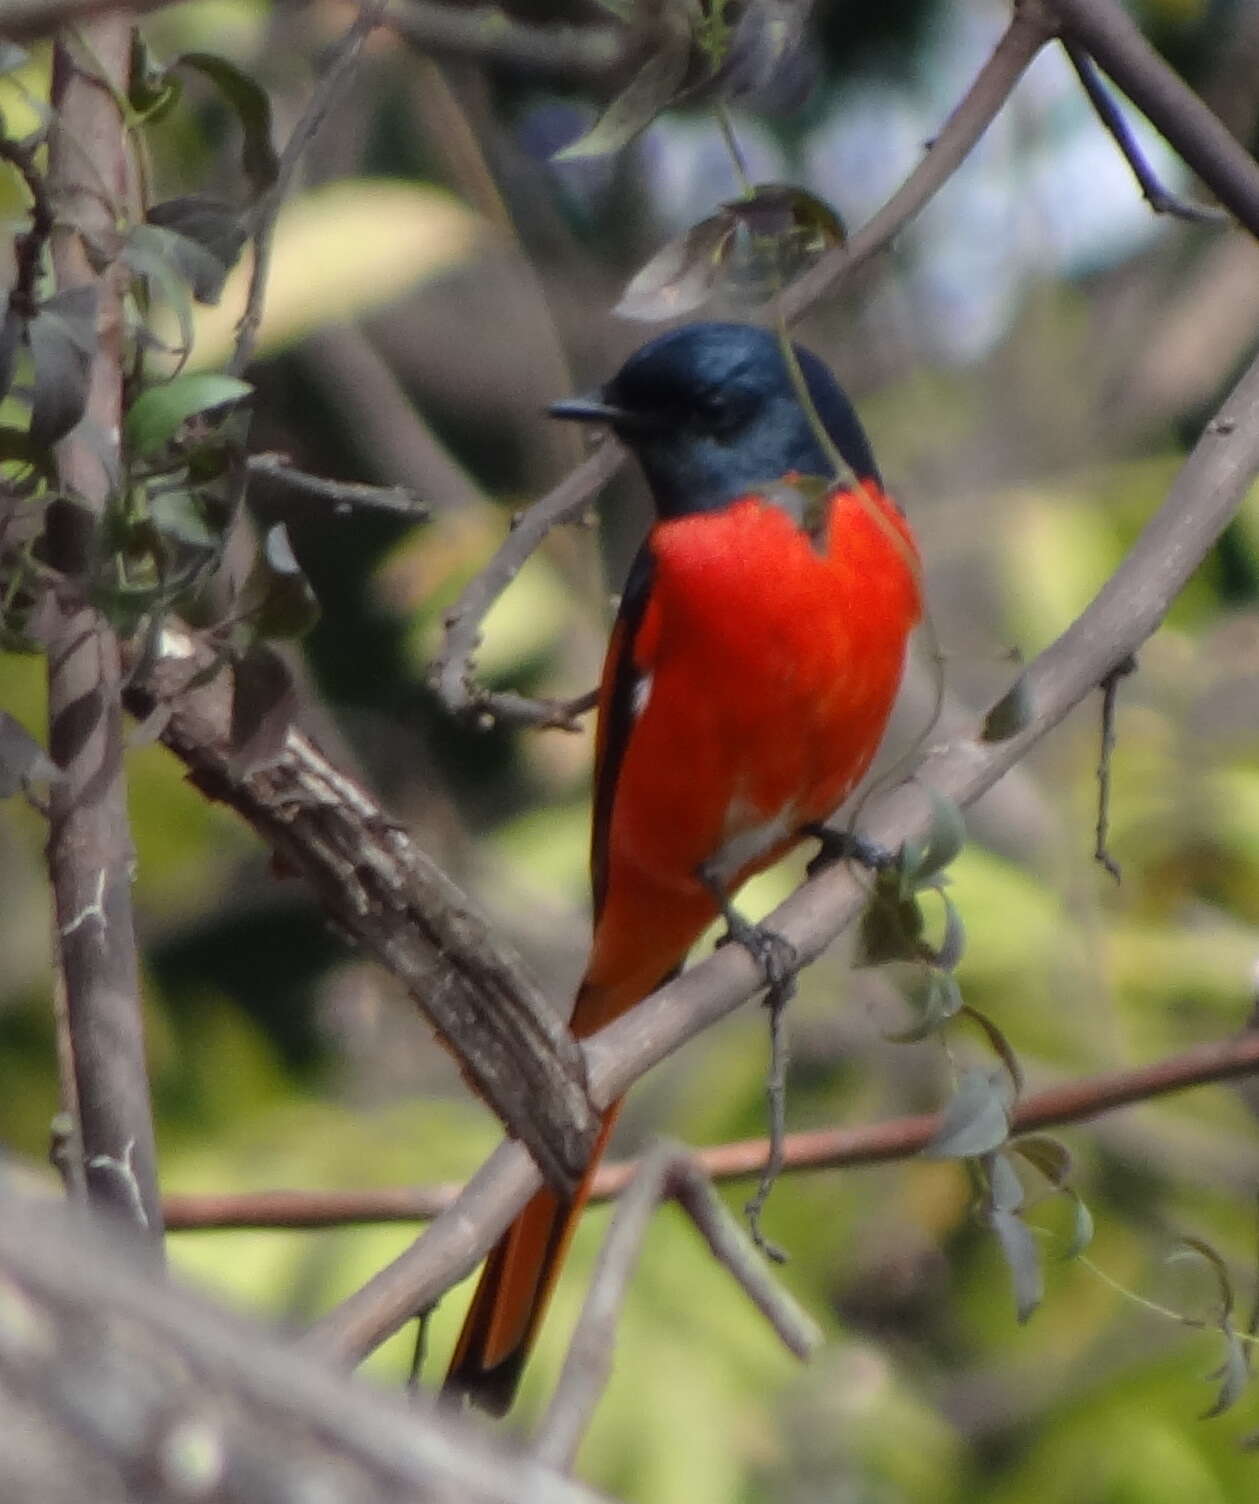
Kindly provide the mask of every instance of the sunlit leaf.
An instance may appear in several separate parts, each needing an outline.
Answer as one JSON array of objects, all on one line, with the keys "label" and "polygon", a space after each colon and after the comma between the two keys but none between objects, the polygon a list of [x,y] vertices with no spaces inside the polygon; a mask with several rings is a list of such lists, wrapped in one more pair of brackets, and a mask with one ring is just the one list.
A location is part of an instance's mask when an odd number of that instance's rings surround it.
[{"label": "sunlit leaf", "polygon": [[257,196],[275,184],[280,164],[272,141],[272,117],[269,97],[256,80],[223,57],[213,53],[189,52],[178,58],[175,67],[192,68],[210,79],[235,112],[243,130],[242,167]]},{"label": "sunlit leaf", "polygon": [[32,441],[40,446],[50,446],[79,424],[86,407],[92,361],[96,348],[97,288],[85,286],[65,290],[46,300],[27,328],[34,369],[34,392],[30,430]]},{"label": "sunlit leaf", "polygon": [[217,373],[197,373],[184,376],[148,389],[132,405],[125,422],[125,433],[131,453],[142,456],[154,453],[173,438],[185,421],[193,416],[242,399],[253,391],[250,384],[237,378]]},{"label": "sunlit leaf", "polygon": [[33,782],[51,782],[61,777],[61,772],[38,741],[14,717],[0,710],[0,798],[7,798],[24,789]]},{"label": "sunlit leaf", "polygon": [[1033,1233],[1020,1217],[1010,1212],[995,1210],[989,1213],[987,1220],[997,1238],[1005,1262],[1010,1272],[1018,1322],[1026,1322],[1044,1298],[1044,1284],[1039,1245]]}]

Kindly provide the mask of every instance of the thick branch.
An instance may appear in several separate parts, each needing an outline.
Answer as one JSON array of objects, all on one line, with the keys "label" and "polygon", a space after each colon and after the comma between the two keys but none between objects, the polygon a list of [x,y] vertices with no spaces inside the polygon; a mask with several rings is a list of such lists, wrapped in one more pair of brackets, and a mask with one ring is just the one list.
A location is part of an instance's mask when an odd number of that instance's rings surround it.
[{"label": "thick branch", "polygon": [[193,682],[214,663],[210,649],[187,633],[166,630],[159,657],[145,678],[128,686],[127,708],[143,720],[161,703],[170,712],[160,739],[185,763],[197,788],[236,809],[289,867],[306,877],[335,925],[391,970],[458,1057],[471,1084],[536,1156],[549,1180],[560,1188],[572,1187],[588,1156],[598,1126],[584,1089],[583,1060],[563,1022],[524,974],[520,961],[495,939],[464,897],[390,819],[366,790],[331,764],[306,737],[291,728],[279,753],[263,768],[243,772],[235,763],[232,736],[232,673],[226,669],[200,686]]},{"label": "thick branch", "polygon": [[493,5],[437,3],[432,0],[394,0],[386,21],[418,50],[444,56],[471,58],[517,71],[557,79],[570,86],[578,81],[602,81],[625,64],[635,42],[634,34],[625,28],[608,25],[571,26],[526,24]]},{"label": "thick branch", "polygon": [[[893,850],[925,830],[931,813],[919,787],[933,787],[964,806],[977,799],[1158,628],[1169,606],[1235,513],[1259,468],[1259,367],[1257,360],[1203,433],[1155,517],[1086,611],[1023,672],[1031,718],[1020,734],[997,744],[963,737],[930,750],[907,783],[869,803],[866,835]],[[400,1257],[312,1329],[311,1346],[353,1361],[361,1358],[473,1268],[540,1180],[517,1145],[501,1145],[452,1206]],[[764,985],[758,966],[741,947],[727,945],[592,1038],[585,1046],[592,1098],[600,1106],[614,1100],[647,1070],[753,995]],[[859,912],[868,894],[855,875],[838,865],[811,878],[767,919],[769,926],[793,945],[803,964],[812,961]]]},{"label": "thick branch", "polygon": [[594,1496],[527,1458],[511,1454],[487,1432],[422,1403],[346,1381],[223,1308],[174,1287],[156,1288],[132,1274],[119,1250],[62,1208],[11,1195],[0,1197],[0,1264],[5,1318],[0,1349],[0,1407],[5,1415],[4,1468],[0,1491],[5,1499],[57,1504],[89,1500],[94,1504],[186,1504],[190,1500],[352,1500],[362,1504],[512,1504],[526,1497],[540,1504],[595,1504]]},{"label": "thick branch", "polygon": [[[127,817],[118,641],[110,625],[93,606],[64,600],[47,650],[51,756],[65,774],[51,789],[48,859],[89,1196],[145,1230],[151,1248],[160,1250],[161,1228],[131,898],[132,848]],[[82,40],[104,77],[95,76],[64,41],[54,47],[52,101],[56,119],[49,146],[48,195],[58,209],[51,250],[58,288],[93,288],[97,299],[97,326],[86,410],[81,424],[56,447],[59,488],[74,504],[49,531],[51,559],[68,580],[86,580],[93,566],[93,541],[111,500],[112,480],[102,445],[117,448],[122,409],[124,268],[92,259],[116,241],[116,224],[128,207],[130,164],[115,90],[126,95],[131,33],[127,17],[110,16],[83,27]]]}]

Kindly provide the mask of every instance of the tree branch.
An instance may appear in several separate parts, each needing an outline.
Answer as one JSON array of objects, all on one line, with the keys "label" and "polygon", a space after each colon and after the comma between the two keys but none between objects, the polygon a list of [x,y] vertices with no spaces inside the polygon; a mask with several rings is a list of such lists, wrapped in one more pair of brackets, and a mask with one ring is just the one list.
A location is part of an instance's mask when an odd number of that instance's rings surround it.
[{"label": "tree branch", "polygon": [[[925,831],[931,812],[920,788],[934,788],[964,807],[979,797],[1160,626],[1167,609],[1233,516],[1259,469],[1259,366],[1256,360],[1204,431],[1160,508],[1119,567],[1080,617],[1022,672],[1030,718],[1018,735],[997,743],[961,736],[924,754],[909,781],[868,803],[865,835],[892,850]],[[474,1267],[540,1181],[519,1146],[508,1143],[497,1148],[450,1208],[394,1262],[311,1328],[310,1346],[357,1362]],[[765,984],[758,965],[741,947],[727,946],[654,994],[585,1043],[591,1098],[601,1107],[616,1099],[646,1071],[759,991]],[[860,912],[868,893],[845,865],[818,872],[767,918],[766,924],[793,946],[802,964],[809,964]]]},{"label": "tree branch", "polygon": [[260,768],[241,770],[233,745],[233,674],[226,667],[214,676],[214,651],[188,632],[166,629],[155,662],[127,687],[126,707],[142,721],[163,705],[169,713],[159,739],[189,767],[191,780],[202,792],[235,808],[290,868],[306,877],[335,926],[391,970],[458,1058],[471,1085],[529,1147],[553,1185],[571,1190],[587,1161],[598,1123],[584,1089],[584,1060],[562,1020],[526,976],[519,959],[497,940],[462,894],[401,831],[363,787],[328,762],[310,740],[290,727],[276,756]]},{"label": "tree branch", "polygon": [[[161,1227],[131,896],[133,853],[127,816],[118,640],[107,620],[77,592],[58,599],[48,653],[50,752],[64,775],[50,789],[48,861],[89,1198],[140,1229],[155,1261],[161,1261]],[[79,425],[55,447],[61,511],[49,525],[50,559],[64,579],[87,585],[93,565],[94,542],[111,502],[122,410],[125,269],[112,260],[99,269],[102,247],[108,257],[130,200],[130,162],[117,98],[127,92],[131,31],[126,16],[109,16],[83,26],[82,37],[103,77],[86,69],[64,38],[53,47],[53,118],[46,188],[59,213],[51,238],[57,288],[89,288],[95,292],[97,316],[86,409]]]},{"label": "tree branch", "polygon": [[1149,120],[1249,233],[1259,238],[1259,165],[1199,96],[1164,62],[1127,13],[1113,0],[1045,0],[1061,20],[1066,37],[1080,45]]},{"label": "tree branch", "polygon": [[540,1462],[567,1472],[609,1379],[618,1318],[652,1217],[662,1201],[675,1198],[705,1238],[716,1260],[729,1270],[795,1356],[806,1359],[822,1339],[817,1326],[773,1279],[756,1245],[717,1196],[693,1157],[680,1147],[666,1143],[657,1145],[637,1164],[607,1233],[551,1404],[541,1424],[533,1451]]},{"label": "tree branch", "polygon": [[249,455],[247,468],[251,477],[261,477],[280,489],[330,504],[336,514],[348,514],[356,509],[384,511],[404,516],[415,522],[429,520],[429,509],[414,490],[401,485],[379,486],[355,482],[344,482],[314,475],[292,466],[284,456],[272,452]]},{"label": "tree branch", "polygon": [[38,1501],[91,1500],[93,1504],[186,1504],[190,1500],[353,1500],[357,1504],[514,1504],[526,1497],[540,1504],[596,1504],[595,1495],[503,1446],[485,1427],[474,1427],[420,1399],[411,1402],[319,1368],[306,1354],[193,1293],[137,1278],[120,1249],[62,1207],[11,1194],[0,1195],[0,1277],[3,1281],[5,1320],[0,1348],[0,1406],[6,1417],[3,1491],[5,1499]]},{"label": "tree branch", "polygon": [[418,50],[444,56],[470,58],[516,71],[558,79],[568,85],[584,81],[599,83],[618,71],[632,55],[636,37],[630,29],[608,25],[530,25],[491,5],[434,3],[430,0],[395,0],[386,22]]},{"label": "tree branch", "polygon": [[[172,1232],[234,1229],[314,1229],[355,1224],[429,1221],[449,1209],[463,1189],[459,1182],[426,1186],[344,1191],[271,1190],[258,1192],[169,1194],[164,1200],[165,1223]],[[1056,1085],[1024,1096],[1012,1111],[1012,1133],[1027,1133],[1089,1120],[1115,1110],[1185,1090],[1240,1078],[1259,1072],[1259,1033],[1250,1032],[1237,1038],[1199,1047],[1151,1064]],[[919,1114],[872,1124],[789,1133],[783,1140],[783,1172],[846,1168],[902,1160],[917,1153],[935,1138],[940,1120],[937,1114]],[[765,1137],[690,1151],[697,1170],[715,1183],[761,1175],[768,1163],[771,1145]],[[590,1201],[603,1202],[620,1196],[640,1169],[640,1159],[605,1163],[596,1174]]]},{"label": "tree branch", "polygon": [[253,261],[245,308],[237,328],[236,342],[227,370],[240,375],[251,361],[261,323],[269,275],[273,237],[278,217],[306,150],[323,124],[339,90],[352,72],[368,36],[380,22],[387,0],[362,0],[357,17],[327,55],[325,66],[279,158],[275,182],[253,207],[252,220]]}]

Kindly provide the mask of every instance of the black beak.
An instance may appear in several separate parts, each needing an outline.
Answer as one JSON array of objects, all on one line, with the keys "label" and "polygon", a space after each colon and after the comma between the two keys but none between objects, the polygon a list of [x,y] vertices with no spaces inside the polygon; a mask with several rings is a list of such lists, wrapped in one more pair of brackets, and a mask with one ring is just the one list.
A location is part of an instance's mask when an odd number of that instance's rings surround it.
[{"label": "black beak", "polygon": [[581,422],[615,424],[633,424],[634,415],[625,410],[605,401],[601,392],[596,392],[589,395],[561,400],[549,405],[547,411],[551,417]]}]

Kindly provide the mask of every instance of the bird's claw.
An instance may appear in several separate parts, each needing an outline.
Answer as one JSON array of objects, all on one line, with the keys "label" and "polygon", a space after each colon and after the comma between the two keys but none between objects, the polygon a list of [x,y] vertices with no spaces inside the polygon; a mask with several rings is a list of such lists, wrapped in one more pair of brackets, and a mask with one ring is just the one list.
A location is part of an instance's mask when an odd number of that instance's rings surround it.
[{"label": "bird's claw", "polygon": [[807,876],[811,877],[840,861],[850,860],[875,873],[885,870],[896,862],[896,854],[886,847],[850,830],[837,830],[821,822],[804,827],[804,833],[818,840],[821,848],[806,866]]}]

